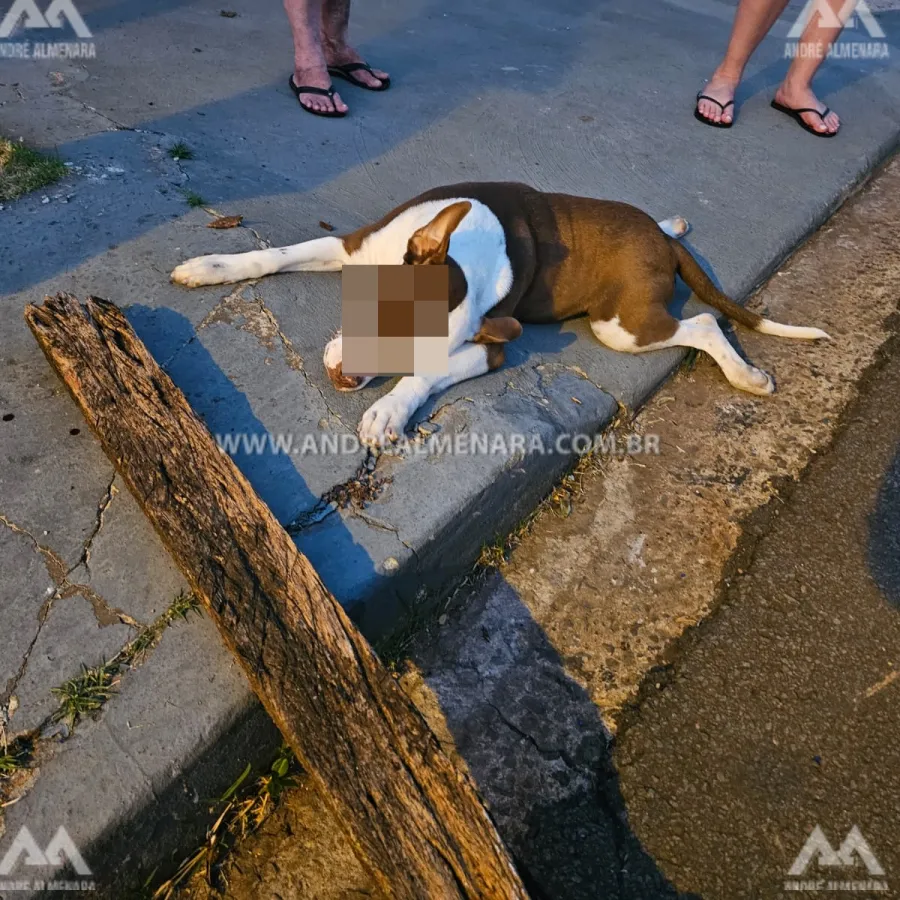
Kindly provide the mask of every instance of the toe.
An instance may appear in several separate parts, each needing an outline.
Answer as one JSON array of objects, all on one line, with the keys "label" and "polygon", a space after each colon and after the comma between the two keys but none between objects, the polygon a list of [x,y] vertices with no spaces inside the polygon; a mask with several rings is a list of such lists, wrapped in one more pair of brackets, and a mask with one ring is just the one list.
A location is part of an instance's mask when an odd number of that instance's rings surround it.
[{"label": "toe", "polygon": [[372,74],[364,70],[357,73],[357,77],[364,81],[368,86],[376,89],[382,86],[383,81],[386,77],[383,73],[381,74],[374,70]]},{"label": "toe", "polygon": [[714,122],[719,122],[719,107],[710,101],[706,100],[700,100],[700,113],[708,120]]},{"label": "toe", "polygon": [[813,113],[802,113],[801,116],[802,120],[816,131],[820,133],[824,133],[828,130],[824,120],[819,116]]},{"label": "toe", "polygon": [[827,118],[823,119],[820,115],[811,114],[805,118],[820,133],[826,133],[831,131],[827,122]]}]

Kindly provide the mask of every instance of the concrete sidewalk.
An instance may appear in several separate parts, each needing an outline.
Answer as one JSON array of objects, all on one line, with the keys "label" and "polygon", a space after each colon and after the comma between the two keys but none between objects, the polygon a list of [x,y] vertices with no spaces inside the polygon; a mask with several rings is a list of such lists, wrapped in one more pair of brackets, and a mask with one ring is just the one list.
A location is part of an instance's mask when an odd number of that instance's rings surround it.
[{"label": "concrete sidewalk", "polygon": [[[0,291],[4,295],[0,505],[4,582],[0,589],[0,701],[10,736],[42,728],[57,707],[52,688],[114,654],[168,610],[184,584],[42,358],[20,316],[23,305],[58,289],[106,297],[126,307],[135,327],[216,434],[351,434],[361,413],[386,385],[348,396],[334,393],[321,369],[321,348],[340,320],[338,278],[283,276],[253,286],[188,292],[167,283],[168,272],[187,256],[289,243],[322,234],[321,220],[342,231],[367,222],[408,197],[435,184],[470,179],[519,179],[546,188],[631,201],[657,216],[683,213],[693,224],[692,245],[731,294],[744,296],[895,146],[900,128],[900,74],[891,61],[830,60],[818,82],[821,94],[845,119],[839,139],[819,141],[767,107],[785,67],[785,36],[801,5],[793,4],[757,57],[739,96],[738,124],[731,132],[704,128],[691,117],[692,98],[725,44],[733,8],[710,0],[665,3],[638,0],[624,13],[598,3],[460,3],[450,11],[429,2],[364,3],[354,14],[355,35],[367,59],[391,71],[395,86],[384,95],[343,88],[352,115],[336,122],[300,112],[286,85],[292,51],[282,9],[233,0],[228,18],[212,3],[78,3],[95,37],[96,60],[0,62],[0,132],[58,151],[73,167],[63,184],[0,210]],[[525,515],[570,461],[563,456],[382,459],[375,474],[392,480],[365,510],[323,510],[319,499],[363,470],[365,454],[337,456],[236,455],[237,462],[283,523],[302,523],[297,543],[372,638],[419,614],[422,588],[435,592],[475,558],[481,545]],[[205,619],[167,633],[142,667],[126,671],[98,726],[43,730],[41,773],[32,788],[51,803],[46,828],[62,819],[84,847],[98,847],[102,835],[138,842],[121,824],[132,819],[159,826],[135,870],[171,849],[171,817],[203,812],[195,802],[242,769],[261,718],[242,678]],[[419,414],[447,433],[539,433],[548,445],[559,433],[594,432],[623,405],[636,407],[679,362],[677,351],[627,358],[598,347],[583,322],[529,329],[500,372],[453,389]],[[204,228],[211,214],[185,205],[186,190],[201,196],[209,210],[244,215],[244,228],[219,233]],[[896,57],[900,15],[886,11],[879,18]],[[192,148],[193,160],[174,161],[166,150],[179,140]],[[215,745],[222,757],[221,771],[198,765]],[[74,793],[71,772],[93,772]],[[267,753],[275,734],[269,729],[257,752]]]}]

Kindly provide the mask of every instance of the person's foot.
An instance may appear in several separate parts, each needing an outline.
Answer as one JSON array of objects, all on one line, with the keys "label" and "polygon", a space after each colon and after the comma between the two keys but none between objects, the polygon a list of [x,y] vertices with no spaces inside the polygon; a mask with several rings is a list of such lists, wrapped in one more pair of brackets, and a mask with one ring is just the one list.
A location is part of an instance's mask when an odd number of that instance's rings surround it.
[{"label": "person's foot", "polygon": [[[806,108],[818,110],[823,113],[827,107],[819,100],[808,86],[794,87],[786,82],[780,86],[775,95],[775,101],[793,110]],[[824,118],[812,112],[802,113],[801,117],[805,123],[818,132],[832,134],[836,133],[840,127],[840,120],[836,113],[830,110]]]},{"label": "person's foot", "polygon": [[[295,86],[306,86],[327,89],[331,87],[331,79],[323,62],[306,67],[294,67],[293,81]],[[323,113],[334,112],[344,113],[349,110],[337,92],[331,97],[300,92],[298,96],[299,103],[308,109]]]},{"label": "person's foot", "polygon": [[719,102],[717,103],[704,99],[700,99],[697,104],[697,109],[701,116],[713,123],[731,124],[734,117],[734,103],[726,107],[734,98],[739,79],[715,72],[703,89],[701,93]]},{"label": "person's foot", "polygon": [[[325,58],[329,66],[339,66],[354,63],[361,63],[366,62],[355,49],[346,43],[326,42],[324,48]],[[353,71],[353,77],[372,88],[378,89],[389,77],[388,73],[372,68],[372,74],[363,69]]]}]

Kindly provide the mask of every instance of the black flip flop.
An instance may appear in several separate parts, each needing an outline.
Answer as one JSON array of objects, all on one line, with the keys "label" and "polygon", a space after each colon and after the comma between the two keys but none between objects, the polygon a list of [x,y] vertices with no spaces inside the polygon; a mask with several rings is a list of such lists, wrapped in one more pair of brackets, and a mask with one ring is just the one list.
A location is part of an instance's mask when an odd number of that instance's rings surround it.
[{"label": "black flip flop", "polygon": [[[721,128],[730,128],[734,125],[734,120],[727,123],[714,121],[709,119],[701,114],[697,105],[695,105],[694,116],[697,120],[712,127]],[[707,100],[714,103],[720,107],[723,113],[729,106],[734,105],[734,99],[724,104],[709,96],[699,92],[696,99],[698,104],[700,100]]]},{"label": "black flip flop", "polygon": [[[298,86],[294,83],[293,74],[289,79],[289,86],[294,93],[303,109],[311,114],[323,117],[345,117],[347,113],[337,110],[334,99],[335,88],[332,86],[327,89],[313,86]],[[329,111],[320,111],[306,105],[300,99],[300,94],[314,94],[328,97],[331,101],[333,108]]]},{"label": "black flip flop", "polygon": [[[377,76],[369,65],[363,62],[351,63],[342,65],[328,66],[328,71],[332,76],[341,78],[360,88],[373,91],[382,91],[387,90],[390,86],[390,78],[381,79]],[[353,76],[352,73],[361,70],[367,71],[372,77],[381,81],[381,86],[374,87]]]},{"label": "black flip flop", "polygon": [[832,111],[827,106],[823,112],[813,108],[802,108],[796,109],[788,107],[782,104],[773,99],[771,103],[772,108],[776,109],[792,118],[806,131],[818,137],[831,138],[835,136],[838,132],[822,132],[818,131],[807,123],[801,116],[802,113],[813,113],[819,116],[824,121],[825,117]]}]

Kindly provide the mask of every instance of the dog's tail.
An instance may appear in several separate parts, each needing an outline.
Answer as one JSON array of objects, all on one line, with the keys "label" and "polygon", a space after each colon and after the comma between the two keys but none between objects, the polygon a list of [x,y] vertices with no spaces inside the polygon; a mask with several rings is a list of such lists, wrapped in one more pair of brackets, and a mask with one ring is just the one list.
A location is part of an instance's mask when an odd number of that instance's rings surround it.
[{"label": "dog's tail", "polygon": [[807,340],[829,339],[829,334],[817,328],[786,325],[768,319],[735,303],[719,290],[703,270],[689,250],[676,240],[670,239],[671,245],[676,256],[679,274],[702,302],[718,310],[734,321],[748,328],[764,334]]}]

